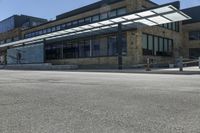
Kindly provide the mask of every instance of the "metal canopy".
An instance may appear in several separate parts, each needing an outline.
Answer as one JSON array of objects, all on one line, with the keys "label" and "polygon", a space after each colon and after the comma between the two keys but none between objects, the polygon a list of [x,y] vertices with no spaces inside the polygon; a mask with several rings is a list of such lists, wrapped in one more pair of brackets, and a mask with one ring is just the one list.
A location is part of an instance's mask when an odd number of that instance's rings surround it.
[{"label": "metal canopy", "polygon": [[85,25],[72,28],[55,32],[43,35],[17,41],[0,45],[0,48],[4,47],[13,46],[18,46],[20,45],[33,43],[41,41],[44,39],[48,40],[65,37],[69,36],[80,35],[78,34],[88,33],[96,31],[107,30],[111,28],[117,27],[119,23],[125,26],[138,23],[149,26],[153,26],[163,24],[186,20],[191,19],[190,17],[179,10],[174,6],[171,4],[167,4],[169,5],[164,5],[159,7],[135,13],[131,13],[113,18],[106,20],[101,21]]}]

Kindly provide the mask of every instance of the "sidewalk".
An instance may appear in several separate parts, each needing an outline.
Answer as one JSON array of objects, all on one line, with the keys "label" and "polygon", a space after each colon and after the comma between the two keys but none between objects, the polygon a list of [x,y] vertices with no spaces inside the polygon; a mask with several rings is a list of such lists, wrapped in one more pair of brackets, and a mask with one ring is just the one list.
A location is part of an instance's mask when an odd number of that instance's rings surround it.
[{"label": "sidewalk", "polygon": [[121,70],[115,69],[92,69],[76,70],[74,71],[83,72],[103,72],[118,73],[136,73],[151,74],[176,74],[191,75],[196,74],[200,75],[200,71],[199,67],[187,67],[183,69],[183,72],[181,72],[180,73],[179,68],[161,68],[157,69],[159,68],[154,68],[150,71],[146,71],[145,69],[125,69]]}]

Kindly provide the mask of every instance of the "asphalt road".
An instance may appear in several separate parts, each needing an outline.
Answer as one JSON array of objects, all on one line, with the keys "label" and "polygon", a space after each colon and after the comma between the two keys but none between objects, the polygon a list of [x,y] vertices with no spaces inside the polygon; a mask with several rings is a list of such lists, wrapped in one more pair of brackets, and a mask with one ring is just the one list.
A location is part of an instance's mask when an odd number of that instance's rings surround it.
[{"label": "asphalt road", "polygon": [[0,133],[200,133],[200,75],[170,75],[140,74],[106,73],[84,72],[70,72],[14,71],[10,71],[0,70]]}]

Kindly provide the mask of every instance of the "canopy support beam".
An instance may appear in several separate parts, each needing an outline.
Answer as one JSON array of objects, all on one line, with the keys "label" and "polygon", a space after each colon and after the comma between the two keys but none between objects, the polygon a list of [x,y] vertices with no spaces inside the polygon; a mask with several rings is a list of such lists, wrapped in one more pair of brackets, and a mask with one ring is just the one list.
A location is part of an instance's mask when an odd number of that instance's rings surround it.
[{"label": "canopy support beam", "polygon": [[118,59],[118,69],[121,70],[122,70],[123,66],[122,50],[122,25],[120,22],[118,25],[118,30],[117,41],[117,45]]}]

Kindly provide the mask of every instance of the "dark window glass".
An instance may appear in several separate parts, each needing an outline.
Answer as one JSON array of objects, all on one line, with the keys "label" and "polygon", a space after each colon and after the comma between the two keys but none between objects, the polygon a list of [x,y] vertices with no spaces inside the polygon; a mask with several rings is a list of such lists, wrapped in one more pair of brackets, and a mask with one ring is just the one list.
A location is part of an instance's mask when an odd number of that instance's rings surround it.
[{"label": "dark window glass", "polygon": [[85,18],[85,23],[91,23],[91,17],[87,17],[89,18]]},{"label": "dark window glass", "polygon": [[117,45],[116,36],[112,36],[108,37],[108,54],[109,56],[116,55],[117,55]]},{"label": "dark window glass", "polygon": [[47,29],[44,29],[43,32],[43,34],[46,34],[47,33]]},{"label": "dark window glass", "polygon": [[168,52],[171,53],[173,52],[173,42],[170,38],[168,45],[169,45]]},{"label": "dark window glass", "polygon": [[39,34],[42,35],[43,33],[42,29],[41,31],[40,29]]},{"label": "dark window glass", "polygon": [[142,47],[143,49],[147,49],[148,47],[147,40],[148,42],[147,38],[147,34],[143,34],[142,37],[143,35],[142,40]]},{"label": "dark window glass", "polygon": [[163,52],[164,46],[163,48],[164,43],[163,45],[164,41],[163,43],[163,38],[159,37],[159,52]]},{"label": "dark window glass", "polygon": [[164,41],[164,52],[168,52],[168,39],[165,38]]},{"label": "dark window glass", "polygon": [[72,24],[73,26],[77,26],[78,25],[78,21],[73,21]]},{"label": "dark window glass", "polygon": [[79,21],[79,25],[85,24],[83,23],[85,22],[84,19],[80,19]]},{"label": "dark window glass", "polygon": [[176,23],[172,23],[172,30],[176,31]]},{"label": "dark window glass", "polygon": [[72,23],[70,21],[68,24],[67,22],[67,26],[68,28],[72,26]]},{"label": "dark window glass", "polygon": [[189,40],[200,40],[200,31],[191,31],[193,32],[189,32]]},{"label": "dark window glass", "polygon": [[56,31],[62,30],[61,29],[61,25],[57,25],[59,26],[56,26]]},{"label": "dark window glass", "polygon": [[101,38],[100,39],[100,56],[108,56],[107,52],[108,53],[107,51],[108,49],[108,44],[107,37],[103,37]]},{"label": "dark window glass", "polygon": [[92,56],[96,57],[94,56],[100,56],[100,39],[98,38],[96,38],[92,40]]},{"label": "dark window glass", "polygon": [[103,20],[108,18],[108,14],[107,13],[103,13],[100,15],[100,19]]},{"label": "dark window glass", "polygon": [[113,17],[117,16],[117,12],[118,11],[114,10],[109,12],[109,16],[110,18]]},{"label": "dark window glass", "polygon": [[46,58],[47,60],[56,59],[62,59],[62,55],[63,51],[62,53],[63,47],[62,42],[54,42],[54,43],[46,45],[45,48]]},{"label": "dark window glass", "polygon": [[92,17],[92,21],[94,22],[99,21],[99,15],[96,15]]},{"label": "dark window glass", "polygon": [[169,23],[168,25],[168,29],[171,30],[172,30],[172,23]]},{"label": "dark window glass", "polygon": [[152,35],[148,35],[148,49],[152,51],[153,49],[153,36]]},{"label": "dark window glass", "polygon": [[39,35],[39,31],[36,31],[35,34],[35,36],[38,36]]},{"label": "dark window glass", "polygon": [[180,26],[179,22],[176,22],[176,31],[179,32],[180,30]]},{"label": "dark window glass", "polygon": [[56,28],[54,27],[52,27],[52,32],[56,31]]},{"label": "dark window glass", "polygon": [[89,57],[90,55],[90,45],[89,40],[80,40],[79,43],[79,53],[80,57]]},{"label": "dark window glass", "polygon": [[51,32],[51,28],[48,28],[47,31],[47,33],[50,33]]},{"label": "dark window glass", "polygon": [[66,24],[62,24],[61,27],[61,29],[65,29],[66,28]]},{"label": "dark window glass", "polygon": [[117,15],[123,15],[127,13],[127,9],[125,8],[120,8],[122,9],[117,9]]},{"label": "dark window glass", "polygon": [[189,57],[192,59],[198,59],[200,56],[200,48],[189,48]]},{"label": "dark window glass", "polygon": [[159,42],[158,37],[155,36],[154,39],[154,55],[158,55],[157,54],[159,51]]},{"label": "dark window glass", "polygon": [[79,54],[79,49],[78,44],[76,40],[72,41],[65,41],[63,47],[63,58],[78,58]]}]

